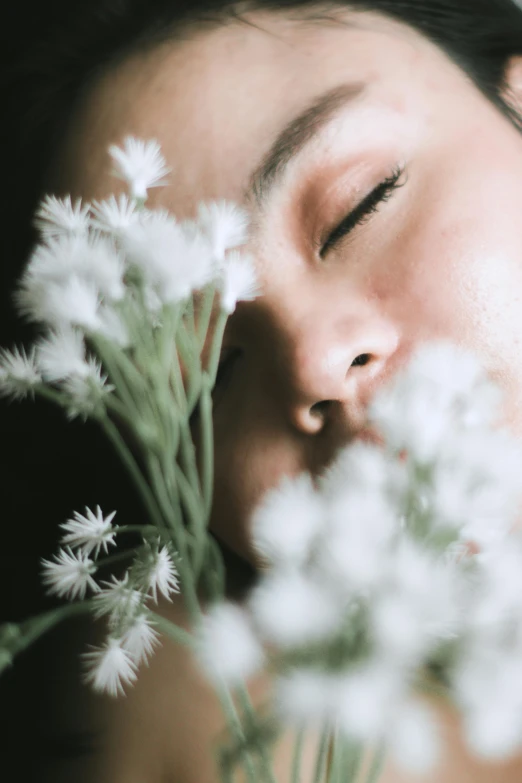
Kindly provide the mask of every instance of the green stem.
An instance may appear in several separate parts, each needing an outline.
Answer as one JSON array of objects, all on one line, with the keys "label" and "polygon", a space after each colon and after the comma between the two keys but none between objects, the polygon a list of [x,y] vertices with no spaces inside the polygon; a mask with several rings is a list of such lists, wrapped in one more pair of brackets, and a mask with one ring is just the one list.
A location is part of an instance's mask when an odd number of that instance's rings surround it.
[{"label": "green stem", "polygon": [[291,783],[301,783],[301,775],[302,755],[304,747],[304,741],[305,733],[303,728],[298,730],[295,740],[293,752],[291,779]]},{"label": "green stem", "polygon": [[[228,728],[232,736],[238,743],[241,748],[245,743],[245,736],[231,695],[225,684],[216,686],[227,721]],[[246,770],[249,783],[259,783],[256,776],[256,770],[250,754],[245,750],[244,757]]]},{"label": "green stem", "polygon": [[85,601],[77,602],[60,607],[30,618],[19,624],[7,623],[0,627],[0,631],[7,626],[13,626],[17,628],[19,632],[19,636],[12,642],[12,648],[8,651],[16,656],[32,644],[39,638],[66,619],[83,614],[87,614],[92,607],[92,600]]},{"label": "green stem", "polygon": [[[263,774],[263,779],[269,783],[277,783],[273,769],[271,755],[267,747],[267,742],[262,739],[259,750]],[[251,702],[248,692],[245,685],[241,685],[238,690],[239,699],[244,714],[253,727],[256,721],[256,714]]]},{"label": "green stem", "polygon": [[134,481],[152,521],[160,530],[165,528],[165,524],[152,492],[127,445],[116,427],[108,417],[100,417],[98,420],[112,443]]},{"label": "green stem", "polygon": [[326,770],[327,761],[330,739],[330,729],[325,728],[322,733],[316,759],[316,762],[314,774],[314,783],[321,783],[324,777]]},{"label": "green stem", "polygon": [[212,503],[214,472],[214,446],[212,412],[212,397],[211,392],[212,388],[209,376],[205,373],[203,377],[203,385],[200,402],[201,418],[202,473],[202,486],[205,514],[206,518],[210,515]]},{"label": "green stem", "polygon": [[165,618],[161,615],[149,609],[148,613],[155,624],[163,633],[184,646],[193,649],[195,648],[195,639],[190,633]]},{"label": "green stem", "polygon": [[386,752],[385,744],[380,742],[375,751],[374,756],[368,775],[366,779],[366,783],[377,783],[379,777],[382,771],[384,764]]}]

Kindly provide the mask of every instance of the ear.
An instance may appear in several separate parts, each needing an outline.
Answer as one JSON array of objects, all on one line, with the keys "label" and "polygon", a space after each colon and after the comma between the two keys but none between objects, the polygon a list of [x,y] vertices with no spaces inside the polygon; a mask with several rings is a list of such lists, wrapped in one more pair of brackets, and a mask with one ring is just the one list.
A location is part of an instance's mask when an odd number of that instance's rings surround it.
[{"label": "ear", "polygon": [[504,75],[504,88],[502,92],[504,98],[522,117],[522,56],[518,55],[510,58],[506,67]]}]

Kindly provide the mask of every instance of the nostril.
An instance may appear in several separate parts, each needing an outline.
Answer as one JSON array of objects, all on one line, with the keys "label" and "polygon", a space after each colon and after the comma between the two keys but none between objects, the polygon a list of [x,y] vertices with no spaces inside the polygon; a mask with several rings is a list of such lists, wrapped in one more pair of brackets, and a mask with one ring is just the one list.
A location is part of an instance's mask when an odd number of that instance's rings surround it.
[{"label": "nostril", "polygon": [[310,412],[313,416],[324,417],[331,406],[332,401],[328,400],[324,400],[319,402],[315,404],[310,408]]},{"label": "nostril", "polygon": [[353,367],[358,366],[364,366],[370,362],[371,358],[370,354],[361,354],[353,361],[351,366]]}]

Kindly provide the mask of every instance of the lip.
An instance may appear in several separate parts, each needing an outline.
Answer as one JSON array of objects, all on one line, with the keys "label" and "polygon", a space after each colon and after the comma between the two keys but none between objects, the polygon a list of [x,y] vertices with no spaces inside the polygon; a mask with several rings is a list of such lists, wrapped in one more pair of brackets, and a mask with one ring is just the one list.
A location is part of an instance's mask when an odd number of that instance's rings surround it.
[{"label": "lip", "polygon": [[364,427],[355,434],[352,440],[366,443],[370,443],[382,447],[385,445],[385,441],[383,437],[374,429],[370,427]]}]

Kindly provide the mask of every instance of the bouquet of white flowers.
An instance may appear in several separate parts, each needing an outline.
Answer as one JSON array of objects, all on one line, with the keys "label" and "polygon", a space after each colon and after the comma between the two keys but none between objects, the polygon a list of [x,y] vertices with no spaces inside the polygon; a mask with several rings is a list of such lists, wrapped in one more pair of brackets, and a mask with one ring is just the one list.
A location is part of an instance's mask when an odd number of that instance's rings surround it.
[{"label": "bouquet of white flowers", "polygon": [[[156,143],[127,138],[122,148],[110,148],[115,174],[126,182],[130,193],[88,205],[48,196],[36,214],[43,241],[32,254],[16,295],[21,313],[43,327],[43,333],[29,349],[1,350],[0,393],[13,399],[38,394],[59,404],[69,416],[96,419],[118,452],[149,513],[146,525],[116,524],[116,513],[87,508],[62,523],[61,547],[53,559],[42,561],[43,581],[49,593],[72,602],[41,616],[0,627],[0,669],[11,664],[15,655],[59,621],[81,611],[106,620],[106,643],[84,652],[85,680],[97,690],[116,696],[133,683],[164,635],[191,649],[221,699],[232,739],[218,752],[222,781],[231,781],[240,766],[249,781],[275,781],[271,752],[286,725],[296,727],[291,783],[300,782],[305,738],[319,736],[314,782],[377,781],[386,750],[405,768],[421,772],[436,764],[440,747],[436,719],[419,695],[436,690],[461,711],[467,745],[479,756],[501,760],[522,747],[522,534],[515,528],[522,498],[522,447],[505,431],[496,426],[502,397],[473,356],[444,342],[424,346],[396,378],[376,395],[368,413],[376,442],[355,442],[345,448],[324,475],[288,478],[266,496],[252,517],[254,544],[264,564],[255,587],[241,604],[226,601],[221,553],[208,530],[213,484],[212,395],[226,320],[238,302],[259,295],[253,259],[236,248],[247,243],[248,215],[227,201],[201,204],[195,219],[180,222],[165,211],[146,207],[148,189],[162,184],[169,171]],[[191,622],[191,632],[177,626],[157,612],[158,596],[167,598],[180,591]],[[244,682],[263,668],[272,674],[274,686],[270,701],[254,708]],[[119,534],[131,532],[140,538],[137,547],[110,554]],[[118,563],[120,576],[97,576]],[[367,765],[367,747],[375,753]]]}]

